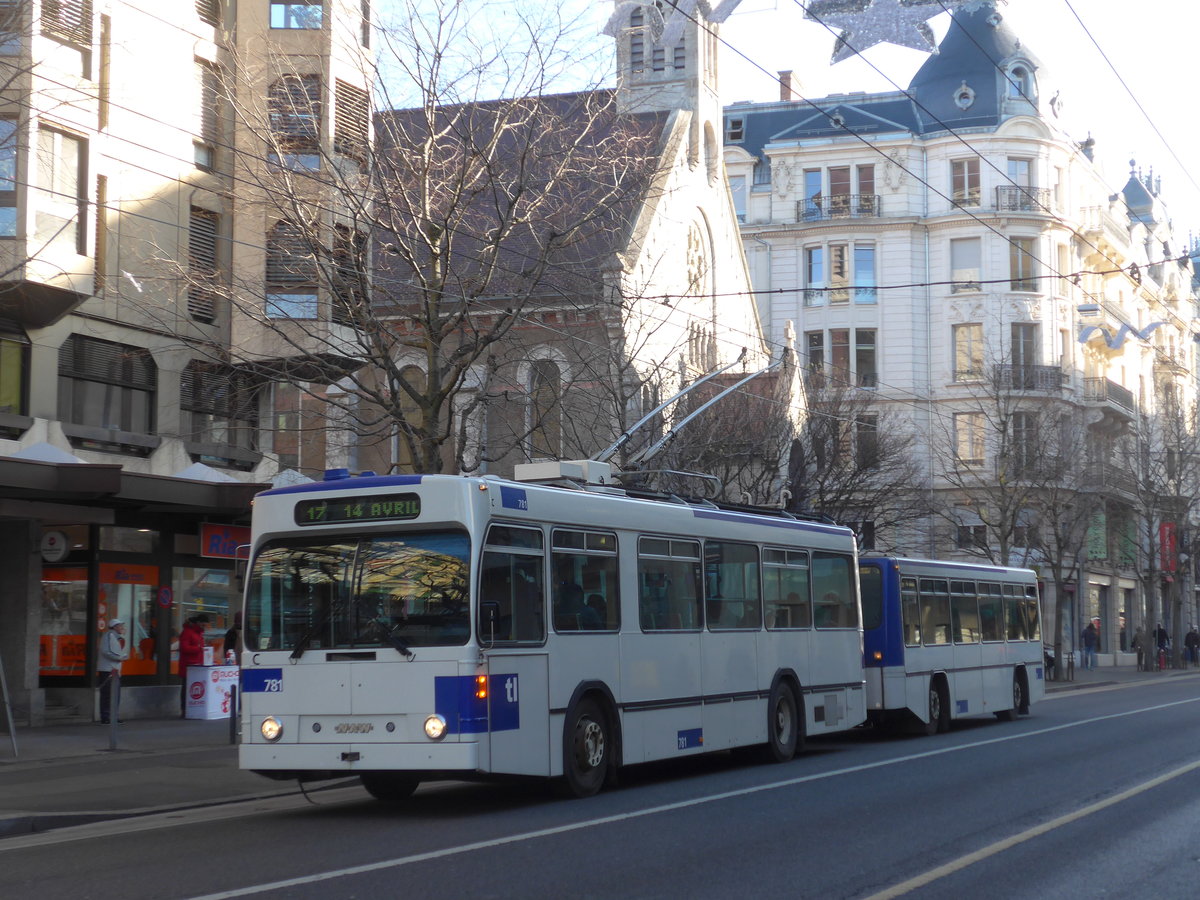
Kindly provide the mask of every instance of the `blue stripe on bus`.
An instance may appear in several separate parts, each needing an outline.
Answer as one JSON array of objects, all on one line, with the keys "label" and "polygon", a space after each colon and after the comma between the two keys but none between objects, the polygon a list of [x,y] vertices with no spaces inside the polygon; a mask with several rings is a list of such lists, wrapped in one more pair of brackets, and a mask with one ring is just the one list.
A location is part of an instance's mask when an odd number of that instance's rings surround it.
[{"label": "blue stripe on bus", "polygon": [[520,725],[519,708],[519,683],[517,674],[493,674],[489,676],[487,692],[490,696],[492,722],[489,730],[489,697],[478,697],[476,676],[437,676],[434,680],[434,711],[446,721],[448,734],[477,734],[518,729]]},{"label": "blue stripe on bus", "polygon": [[807,531],[828,534],[847,534],[850,530],[842,526],[838,526],[757,515],[704,509],[692,509],[693,516],[699,518],[759,525],[795,530]]},{"label": "blue stripe on bus", "polygon": [[352,493],[360,489],[385,487],[408,486],[420,484],[425,476],[419,475],[395,475],[391,476],[359,476],[270,489],[262,492],[256,496],[271,496],[287,494],[299,494],[329,491],[340,491],[346,493]]}]

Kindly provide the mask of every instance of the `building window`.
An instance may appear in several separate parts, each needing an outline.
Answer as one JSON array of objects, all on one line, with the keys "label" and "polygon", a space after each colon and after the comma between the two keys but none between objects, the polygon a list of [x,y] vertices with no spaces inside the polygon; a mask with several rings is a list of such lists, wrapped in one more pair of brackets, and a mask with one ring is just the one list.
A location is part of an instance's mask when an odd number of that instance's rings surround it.
[{"label": "building window", "polygon": [[952,173],[952,201],[956,206],[967,207],[980,205],[981,196],[980,167],[979,156],[951,161]]},{"label": "building window", "polygon": [[879,463],[878,417],[874,415],[864,415],[858,417],[855,423],[855,441],[856,459],[858,468],[865,470],[877,468]]},{"label": "building window", "polygon": [[1011,323],[1011,386],[1017,390],[1045,389],[1049,386],[1061,386],[1060,380],[1056,385],[1052,385],[1040,376],[1040,354],[1039,349],[1040,341],[1039,326],[1034,323]]},{"label": "building window", "polygon": [[987,526],[980,524],[957,526],[957,546],[959,550],[974,551],[985,551],[987,547]]},{"label": "building window", "polygon": [[1036,292],[1038,288],[1038,280],[1036,272],[1035,242],[1033,238],[1016,237],[1009,239],[1010,247],[1010,287],[1013,291]]},{"label": "building window", "polygon": [[673,67],[678,70],[682,70],[686,68],[686,48],[683,42],[673,47]]},{"label": "building window", "polygon": [[216,308],[219,295],[219,275],[220,269],[217,246],[219,227],[218,213],[193,206],[190,211],[189,234],[189,257],[188,310],[190,318],[211,323],[216,317]]},{"label": "building window", "polygon": [[28,5],[14,0],[4,0],[0,5],[0,56],[18,55],[21,51],[23,31],[23,7]]},{"label": "building window", "polygon": [[878,387],[876,329],[855,329],[855,375],[857,386],[867,388],[873,388]]},{"label": "building window", "polygon": [[853,252],[853,262],[854,302],[860,304],[873,304],[877,302],[875,259],[875,247],[871,245],[855,245]]},{"label": "building window", "polygon": [[850,302],[852,280],[850,271],[852,262],[856,265],[861,264],[861,270],[855,269],[854,288],[855,301],[861,303],[876,303],[874,252],[872,245],[852,246],[842,243],[805,248],[805,284],[803,298],[805,306],[838,305]]},{"label": "building window", "polygon": [[258,421],[259,389],[250,376],[229,367],[193,359],[188,365],[181,378],[180,407],[183,414],[182,429],[184,439],[196,442],[223,445],[248,450],[255,450]]},{"label": "building window", "polygon": [[361,163],[365,162],[369,141],[370,105],[369,95],[367,91],[337,79],[335,86],[334,151]]},{"label": "building window", "polygon": [[654,47],[652,50],[652,70],[656,72],[661,72],[665,70],[665,48],[661,47]]},{"label": "building window", "polygon": [[980,260],[981,256],[981,238],[964,238],[950,240],[951,283],[951,293],[974,292],[981,290]]},{"label": "building window", "polygon": [[631,12],[629,21],[630,35],[630,63],[633,71],[641,71],[644,67],[644,14],[641,8],[636,8]]},{"label": "building window", "polygon": [[270,27],[274,29],[292,29],[313,30],[322,28],[323,8],[323,0],[270,0]]},{"label": "building window", "polygon": [[76,334],[69,337],[59,351],[59,418],[64,422],[107,429],[146,434],[153,433],[156,380],[156,367],[148,350]]},{"label": "building window", "polygon": [[44,127],[38,131],[37,168],[37,202],[35,218],[35,235],[38,242],[80,254],[86,253],[84,224],[87,204],[86,143],[82,139]]},{"label": "building window", "polygon": [[367,235],[340,225],[335,227],[335,237],[333,249],[333,266],[331,274],[332,301],[331,320],[344,324],[351,324],[362,321],[367,297],[368,274],[367,261]]},{"label": "building window", "polygon": [[1034,95],[1031,76],[1029,71],[1024,65],[1015,65],[1006,74],[1008,97],[1015,99],[1025,99],[1032,102]]},{"label": "building window", "polygon": [[830,334],[830,376],[837,383],[846,385],[851,384],[850,329],[831,329]]},{"label": "building window", "polygon": [[738,143],[744,141],[744,119],[740,117],[731,117],[726,120],[725,139],[727,143]]},{"label": "building window", "polygon": [[1039,456],[1039,449],[1037,419],[1033,413],[1017,411],[1012,414],[1011,423],[1011,445],[1010,450],[1011,476],[1020,477],[1032,474]]},{"label": "building window", "polygon": [[978,322],[953,326],[953,335],[955,359],[954,378],[955,382],[980,381],[983,376],[983,327]]},{"label": "building window", "polygon": [[320,75],[285,75],[271,85],[268,100],[270,130],[274,146],[270,155],[273,161],[287,168],[314,170],[320,167],[321,84]]},{"label": "building window", "polygon": [[196,12],[201,21],[214,27],[220,25],[221,19],[221,0],[196,0]]},{"label": "building window", "polygon": [[803,194],[800,219],[806,221],[821,218],[822,184],[822,172],[818,169],[804,170],[804,194]]},{"label": "building window", "polygon": [[[9,330],[0,319],[0,414],[25,415],[27,411],[27,375],[28,339],[23,336],[18,336],[19,327],[14,324],[11,330],[14,334],[8,335]],[[10,435],[0,427],[0,437],[15,437],[19,435]]]},{"label": "building window", "polygon": [[17,169],[17,122],[11,119],[0,119],[0,238],[16,237],[18,220],[16,175]]},{"label": "building window", "polygon": [[532,363],[529,374],[530,458],[560,459],[562,447],[561,374],[558,366],[553,360],[539,359]]},{"label": "building window", "polygon": [[814,331],[805,333],[807,381],[810,387],[817,389],[823,388],[825,358],[824,345],[824,331]]},{"label": "building window", "polygon": [[961,465],[972,466],[982,466],[984,459],[985,415],[980,412],[955,413],[954,421],[957,462]]},{"label": "building window", "polygon": [[265,283],[266,287],[266,312],[269,317],[282,318],[315,319],[318,315],[318,278],[317,265],[309,236],[303,228],[285,219],[275,224],[267,238]]},{"label": "building window", "polygon": [[764,157],[755,161],[752,175],[754,186],[770,185],[771,181],[771,162],[769,157]]},{"label": "building window", "polygon": [[745,223],[746,219],[746,180],[744,175],[729,176],[730,189],[737,219],[739,223]]}]

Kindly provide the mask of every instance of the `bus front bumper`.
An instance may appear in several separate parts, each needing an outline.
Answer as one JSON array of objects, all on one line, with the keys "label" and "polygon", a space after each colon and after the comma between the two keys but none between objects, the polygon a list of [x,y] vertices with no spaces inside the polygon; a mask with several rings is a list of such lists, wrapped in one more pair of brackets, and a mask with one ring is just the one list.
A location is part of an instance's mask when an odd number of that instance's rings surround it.
[{"label": "bus front bumper", "polygon": [[479,745],[474,742],[436,744],[430,743],[333,743],[323,744],[306,742],[302,744],[242,744],[239,748],[239,768],[253,771],[308,772],[330,773],[334,776],[368,771],[451,772],[476,772],[479,765]]}]

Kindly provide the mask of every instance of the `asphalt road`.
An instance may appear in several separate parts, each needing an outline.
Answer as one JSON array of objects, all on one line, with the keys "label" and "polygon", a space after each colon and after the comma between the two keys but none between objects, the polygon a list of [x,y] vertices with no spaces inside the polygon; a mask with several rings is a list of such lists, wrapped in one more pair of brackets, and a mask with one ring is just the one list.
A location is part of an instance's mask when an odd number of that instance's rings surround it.
[{"label": "asphalt road", "polygon": [[619,897],[1006,898],[1193,897],[1200,868],[1200,686],[1189,678],[1053,695],[1014,724],[982,719],[960,723],[947,735],[879,740],[865,732],[810,743],[808,753],[786,765],[743,765],[724,755],[625,771],[621,788],[584,801],[556,800],[539,783],[484,785],[449,783],[424,786],[403,810],[384,808],[353,787],[312,798],[287,798],[99,824],[0,842],[0,896],[44,900],[231,897],[364,898],[419,896],[452,898]]}]

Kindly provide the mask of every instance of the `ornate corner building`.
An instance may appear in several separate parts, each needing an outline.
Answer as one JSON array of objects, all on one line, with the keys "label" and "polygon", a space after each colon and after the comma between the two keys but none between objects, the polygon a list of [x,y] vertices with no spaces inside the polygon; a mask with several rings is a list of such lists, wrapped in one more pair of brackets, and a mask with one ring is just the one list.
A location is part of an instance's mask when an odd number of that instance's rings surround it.
[{"label": "ornate corner building", "polygon": [[[834,380],[872,394],[912,430],[925,477],[918,493],[931,512],[921,525],[877,536],[880,546],[918,556],[984,559],[1036,568],[1048,589],[1046,608],[1053,624],[1055,583],[1065,590],[1067,645],[1092,616],[1102,619],[1101,653],[1125,662],[1135,627],[1153,628],[1158,617],[1185,628],[1198,617],[1187,555],[1192,504],[1171,461],[1195,435],[1187,412],[1196,402],[1196,301],[1188,250],[1173,230],[1156,180],[1135,168],[1115,195],[1096,165],[1093,142],[1070,138],[1061,122],[1062,104],[1051,73],[1009,27],[998,4],[970,3],[958,8],[939,48],[901,91],[801,98],[790,73],[781,73],[779,101],[727,105],[724,117],[725,161],[763,321],[773,341],[784,341],[787,322],[796,322],[797,351],[811,386]],[[1054,553],[1047,537],[1069,493],[1087,517],[1071,527],[1069,551]]]}]

